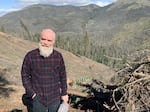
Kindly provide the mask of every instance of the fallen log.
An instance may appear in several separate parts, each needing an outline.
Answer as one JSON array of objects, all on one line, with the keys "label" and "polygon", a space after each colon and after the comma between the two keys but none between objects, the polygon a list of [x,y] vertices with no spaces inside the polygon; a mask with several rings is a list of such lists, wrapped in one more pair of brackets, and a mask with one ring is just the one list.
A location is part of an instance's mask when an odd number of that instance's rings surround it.
[{"label": "fallen log", "polygon": [[83,93],[78,91],[74,89],[68,89],[67,93],[70,95],[74,95],[80,97],[87,98],[91,96],[87,93]]}]

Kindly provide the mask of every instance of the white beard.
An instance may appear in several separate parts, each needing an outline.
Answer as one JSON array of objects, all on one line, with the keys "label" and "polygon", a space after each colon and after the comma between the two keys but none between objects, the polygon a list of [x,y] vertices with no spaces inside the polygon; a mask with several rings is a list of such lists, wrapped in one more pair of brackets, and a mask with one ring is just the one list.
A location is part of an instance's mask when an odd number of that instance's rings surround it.
[{"label": "white beard", "polygon": [[39,47],[40,55],[44,57],[45,58],[51,55],[53,51],[53,47],[43,47],[39,42]]}]

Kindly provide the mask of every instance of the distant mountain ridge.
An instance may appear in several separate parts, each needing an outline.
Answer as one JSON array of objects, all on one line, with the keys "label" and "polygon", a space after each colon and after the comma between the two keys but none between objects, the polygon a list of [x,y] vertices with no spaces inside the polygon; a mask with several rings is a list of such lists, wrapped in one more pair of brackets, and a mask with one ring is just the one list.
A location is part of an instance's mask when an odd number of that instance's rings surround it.
[{"label": "distant mountain ridge", "polygon": [[35,38],[43,28],[50,28],[54,29],[59,37],[64,38],[75,38],[79,39],[86,36],[96,44],[105,48],[106,55],[109,55],[113,57],[124,57],[136,50],[140,50],[146,48],[150,48],[150,38],[149,40],[150,34],[150,0],[118,0],[114,3],[104,7],[100,7],[93,4],[85,6],[61,6],[43,5],[39,4],[30,6],[18,11],[7,14],[0,18],[0,30],[20,38],[31,39]]}]

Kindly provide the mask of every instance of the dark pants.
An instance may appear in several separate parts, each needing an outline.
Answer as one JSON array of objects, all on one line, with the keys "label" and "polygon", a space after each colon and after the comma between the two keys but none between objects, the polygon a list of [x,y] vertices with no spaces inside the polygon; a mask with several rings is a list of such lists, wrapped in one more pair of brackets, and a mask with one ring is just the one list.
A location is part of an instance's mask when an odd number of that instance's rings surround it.
[{"label": "dark pants", "polygon": [[53,104],[48,105],[48,107],[46,107],[42,104],[39,102],[38,97],[35,97],[33,100],[33,112],[57,112],[58,108],[59,108],[60,102],[59,100],[52,103]]}]

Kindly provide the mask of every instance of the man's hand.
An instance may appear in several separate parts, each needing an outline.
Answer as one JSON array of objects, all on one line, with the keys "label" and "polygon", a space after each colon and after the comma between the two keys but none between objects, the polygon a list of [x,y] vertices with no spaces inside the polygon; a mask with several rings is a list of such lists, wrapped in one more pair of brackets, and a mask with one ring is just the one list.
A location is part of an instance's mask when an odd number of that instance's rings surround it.
[{"label": "man's hand", "polygon": [[66,105],[68,105],[68,95],[63,95],[65,96],[61,96],[61,98]]}]

